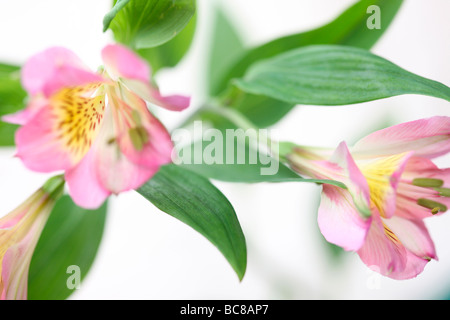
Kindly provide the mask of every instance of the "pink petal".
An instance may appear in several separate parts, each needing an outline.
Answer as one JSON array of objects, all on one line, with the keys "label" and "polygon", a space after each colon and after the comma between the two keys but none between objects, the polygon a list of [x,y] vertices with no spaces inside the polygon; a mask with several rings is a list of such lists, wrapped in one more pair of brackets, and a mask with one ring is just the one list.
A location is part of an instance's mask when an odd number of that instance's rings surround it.
[{"label": "pink petal", "polygon": [[384,220],[385,225],[394,232],[404,246],[415,255],[423,259],[437,259],[435,247],[433,242],[423,221],[421,220],[413,220],[405,219],[395,216],[390,219]]},{"label": "pink petal", "polygon": [[48,80],[42,88],[42,91],[47,98],[51,96],[59,91],[64,88],[78,87],[88,85],[88,84],[103,83],[107,81],[99,75],[86,70],[71,66],[65,65],[57,68],[54,73],[51,79]]},{"label": "pink petal", "polygon": [[124,78],[136,80],[145,83],[150,83],[150,77],[151,71],[147,63],[132,51],[124,46],[115,44],[116,45],[107,45],[102,51],[102,58],[106,69],[111,78],[116,81],[120,78]]},{"label": "pink petal", "polygon": [[178,95],[163,96],[158,92],[160,91],[156,91],[153,93],[153,103],[164,108],[168,110],[175,111],[181,111],[189,107],[190,106],[191,98],[189,97]]},{"label": "pink petal", "polygon": [[366,179],[356,164],[345,142],[342,142],[337,148],[330,161],[340,166],[344,171],[344,178],[339,180],[346,184],[351,195],[352,195],[355,206],[360,211],[362,215],[367,217],[371,215],[370,208],[370,193],[368,184]]},{"label": "pink petal", "polygon": [[391,278],[400,280],[413,278],[422,272],[429,260],[423,259],[415,255],[404,247],[402,243],[393,239],[386,230],[380,218],[374,215],[370,229],[365,243],[358,253],[362,261],[373,270]]},{"label": "pink petal", "polygon": [[190,104],[190,98],[185,96],[175,95],[165,97],[161,95],[157,87],[153,86],[151,80],[151,70],[147,63],[131,50],[121,45],[107,45],[102,52],[102,57],[107,71],[113,80],[120,81],[131,91],[135,93],[143,99],[149,102],[172,111],[180,111],[186,109]]},{"label": "pink petal", "polygon": [[31,95],[35,95],[43,91],[48,82],[52,80],[52,79],[61,67],[68,66],[86,71],[86,68],[78,57],[71,51],[62,47],[52,47],[33,56],[28,60],[22,69],[22,83],[24,87]]},{"label": "pink petal", "polygon": [[440,116],[419,120],[405,123],[378,131],[369,135],[357,142],[351,152],[358,158],[370,158],[376,156],[387,156],[411,151],[415,151],[415,156],[421,156],[431,158],[446,154],[450,151],[450,117]]},{"label": "pink petal", "polygon": [[93,147],[78,165],[66,171],[65,177],[70,194],[73,200],[78,206],[89,209],[95,209],[101,206],[106,199],[111,195],[111,192],[105,189],[101,184],[98,178],[95,166],[96,151]]},{"label": "pink petal", "polygon": [[159,89],[146,82],[145,83],[140,81],[129,79],[122,79],[123,84],[130,90],[146,101],[147,101],[157,106],[159,106],[171,111],[182,111],[190,106],[190,97],[183,96],[179,95],[163,96],[160,94]]},{"label": "pink petal", "polygon": [[118,142],[122,153],[132,162],[139,165],[151,168],[158,168],[162,165],[170,163],[173,147],[170,135],[166,129],[159,120],[155,118],[147,108],[145,102],[131,92],[126,92],[122,97],[124,101],[119,99],[111,100],[111,104],[118,104],[116,107],[124,109],[130,109],[136,113],[142,123],[141,125],[145,130],[148,137],[148,142],[143,146],[142,150],[137,150],[133,144],[129,131],[131,127],[124,125],[124,130],[119,135]]},{"label": "pink petal", "polygon": [[50,108],[44,108],[37,113],[35,117],[24,126],[18,129],[16,133],[17,156],[21,159],[25,166],[31,170],[39,172],[51,172],[70,168],[73,164],[72,158],[65,148],[62,141],[58,138],[57,133],[53,128],[54,124],[52,114]]},{"label": "pink petal", "polygon": [[[155,152],[144,150],[144,156],[154,155],[155,159],[144,161],[140,164],[133,163],[119,148],[113,122],[112,111],[108,108],[98,136],[87,156],[74,168],[66,172],[66,180],[73,200],[80,206],[87,208],[96,208],[100,206],[109,195],[123,192],[139,188],[146,182],[159,170],[160,162],[159,155]],[[141,159],[138,157],[135,161],[139,162]],[[155,140],[155,144],[159,143]]]},{"label": "pink petal", "polygon": [[323,188],[321,204],[319,209],[318,218],[319,228],[327,241],[342,247],[346,250],[353,251],[359,250],[364,243],[368,231],[370,227],[371,218],[363,219],[354,205],[351,196],[348,191],[329,185],[324,185]]},{"label": "pink petal", "polygon": [[11,123],[13,124],[24,125],[28,122],[44,107],[49,104],[48,100],[38,95],[32,98],[30,102],[25,109],[17,112],[16,113],[3,116],[2,119],[5,122]]}]

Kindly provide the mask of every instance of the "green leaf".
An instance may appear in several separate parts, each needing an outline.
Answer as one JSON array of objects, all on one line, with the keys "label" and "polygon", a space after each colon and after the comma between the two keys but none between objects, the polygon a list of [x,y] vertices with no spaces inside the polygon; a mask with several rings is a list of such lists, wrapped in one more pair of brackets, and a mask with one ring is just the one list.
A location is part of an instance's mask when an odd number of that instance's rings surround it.
[{"label": "green leaf", "polygon": [[220,93],[219,86],[219,82],[226,73],[236,59],[246,51],[242,40],[238,32],[226,14],[221,7],[215,5],[214,12],[214,23],[212,30],[209,48],[210,50],[208,55],[209,57],[206,70],[206,84],[208,87],[208,91],[211,97]]},{"label": "green leaf", "polygon": [[103,32],[106,32],[110,25],[112,20],[115,18],[119,11],[123,9],[129,2],[131,0],[116,0],[113,4],[113,8],[104,16],[103,23]]},{"label": "green leaf", "polygon": [[365,50],[352,47],[324,45],[317,45],[294,50],[256,64],[250,68],[243,79],[236,80],[236,85],[246,92],[264,95],[287,102],[295,104],[322,105],[346,105],[370,101],[405,94],[420,94],[444,99],[450,102],[450,88],[438,82],[424,78],[407,71],[388,61]]},{"label": "green leaf", "polygon": [[204,236],[221,251],[237,274],[241,281],[246,271],[247,256],[245,240],[241,227],[232,206],[224,195],[212,184],[205,178],[190,171],[174,165],[168,165],[161,168],[157,174],[137,191],[143,196],[164,212],[185,223]]},{"label": "green leaf", "polygon": [[[4,115],[15,113],[25,107],[25,99],[27,94],[21,86],[20,77],[20,67],[12,65],[4,64],[0,64],[0,117]],[[3,122],[0,119],[0,146],[14,146],[14,135],[18,126]]]},{"label": "green leaf", "polygon": [[[237,183],[264,183],[293,182],[326,183],[346,188],[345,184],[335,181],[327,180],[305,179],[293,171],[275,156],[269,155],[266,150],[260,148],[255,137],[259,132],[239,130],[236,125],[224,117],[207,109],[201,113],[201,127],[193,127],[192,136],[198,137],[202,134],[203,140],[199,139],[184,146],[178,146],[177,157],[180,166],[195,172],[207,178],[221,181]],[[273,144],[275,154],[283,148],[291,148],[292,144]],[[264,129],[259,137],[265,140],[264,136],[271,133]],[[173,138],[176,143],[179,138],[173,134]],[[283,150],[282,154],[290,151]],[[212,126],[214,130],[209,130]]]},{"label": "green leaf", "polygon": [[134,49],[142,49],[155,47],[164,44],[172,39],[184,29],[194,14],[195,10],[195,0],[134,0],[126,1],[115,1],[113,8],[104,18],[104,31],[109,27],[113,32],[116,40]]},{"label": "green leaf", "polygon": [[266,128],[278,122],[292,110],[294,106],[292,103],[289,103],[275,99],[273,99],[263,95],[255,95],[247,93],[232,85],[229,92],[224,100],[222,100],[222,104],[239,112],[252,122],[255,125],[260,128]]},{"label": "green leaf", "polygon": [[176,66],[179,63],[189,50],[195,34],[197,19],[195,14],[193,17],[184,29],[176,36],[171,40],[162,45],[153,48],[141,49],[137,51],[142,57],[148,61],[152,68],[154,74],[158,71],[163,68]]},{"label": "green leaf", "polygon": [[[330,23],[317,29],[276,39],[251,50],[241,57],[227,75],[223,78],[221,86],[222,90],[226,88],[230,79],[242,77],[250,66],[258,61],[272,57],[293,49],[316,44],[333,44],[353,46],[365,49],[370,49],[379,39],[388,28],[402,4],[403,0],[362,0],[357,2]],[[367,13],[367,8],[372,5],[380,6],[382,23],[381,29],[368,29],[366,24],[369,17]]]},{"label": "green leaf", "polygon": [[[227,89],[232,79],[242,77],[250,66],[255,63],[293,49],[315,44],[335,44],[346,45],[369,49],[374,45],[388,28],[402,4],[402,0],[363,0],[357,2],[328,24],[317,29],[305,32],[282,37],[254,48],[242,54],[234,63],[227,73],[223,75],[221,79],[216,86],[215,92],[223,92],[221,96],[225,104],[240,111],[256,124],[261,127],[267,127],[274,124],[284,117],[288,112],[294,108],[294,104],[267,97],[265,99],[260,96],[241,92],[234,88]],[[380,7],[382,20],[381,29],[369,30],[366,24],[368,18],[367,9],[370,5],[376,5]]]},{"label": "green leaf", "polygon": [[67,282],[71,274],[68,270],[68,266],[79,266],[81,273],[81,280],[85,277],[93,263],[102,238],[105,223],[107,208],[106,203],[97,210],[86,210],[75,205],[69,196],[62,196],[57,202],[41,235],[33,256],[30,267],[28,286],[28,299],[33,300],[63,300],[67,298],[73,293],[74,289],[68,289]]}]

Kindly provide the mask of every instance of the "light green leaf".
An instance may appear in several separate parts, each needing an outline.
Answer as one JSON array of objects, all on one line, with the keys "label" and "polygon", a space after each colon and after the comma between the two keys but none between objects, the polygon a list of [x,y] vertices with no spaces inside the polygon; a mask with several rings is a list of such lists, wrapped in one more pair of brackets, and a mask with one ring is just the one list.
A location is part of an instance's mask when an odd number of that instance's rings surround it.
[{"label": "light green leaf", "polygon": [[[226,89],[229,81],[234,78],[239,78],[244,75],[249,66],[258,61],[269,58],[294,49],[306,46],[318,44],[332,44],[353,46],[365,49],[369,49],[375,44],[388,28],[402,4],[403,0],[360,0],[341,14],[335,20],[328,24],[317,29],[280,38],[254,48],[243,55],[238,60],[223,79],[221,86],[222,90]],[[368,29],[366,24],[369,17],[367,13],[367,8],[372,5],[378,5],[382,13],[381,18],[382,18],[381,29]]]},{"label": "light green leaf", "polygon": [[[12,65],[4,64],[0,64],[0,117],[4,115],[15,113],[25,107],[25,99],[27,94],[21,86],[20,77],[20,67]],[[14,146],[14,135],[18,126],[3,122],[0,119],[0,146]]]},{"label": "light green leaf", "polygon": [[222,252],[241,280],[243,279],[246,270],[247,256],[245,238],[233,208],[225,196],[205,178],[189,170],[173,165],[168,165],[161,168],[157,174],[137,191],[143,196],[164,212],[185,223],[204,236]]},{"label": "light green leaf", "polygon": [[245,52],[245,48],[239,33],[234,26],[227,15],[220,6],[215,6],[214,11],[214,23],[212,30],[209,48],[209,57],[208,62],[206,65],[206,84],[208,88],[208,92],[213,96],[219,94],[221,90],[218,90],[219,82],[236,59]]},{"label": "light green leaf", "polygon": [[[230,80],[242,77],[250,66],[255,63],[293,49],[315,44],[335,44],[346,45],[369,49],[374,45],[388,28],[402,4],[402,0],[362,0],[355,3],[330,23],[317,29],[305,32],[282,37],[249,50],[236,59],[227,73],[218,82],[216,92],[222,91],[221,97],[225,104],[241,112],[258,126],[267,127],[276,123],[294,108],[294,104],[267,97],[256,96],[249,93],[245,93],[235,88],[229,86]],[[369,30],[366,25],[368,17],[367,8],[372,5],[378,5],[382,13],[381,17],[382,21],[380,29]]]},{"label": "light green leaf", "polygon": [[105,223],[107,208],[106,204],[96,210],[85,210],[75,205],[69,196],[63,196],[56,204],[43,231],[36,248],[30,266],[28,286],[28,299],[33,300],[63,300],[69,297],[75,290],[67,287],[67,282],[72,273],[67,271],[70,266],[78,266],[81,273],[81,279],[84,279],[95,259],[102,237]]},{"label": "light green leaf", "polygon": [[113,32],[116,40],[134,49],[142,49],[155,47],[164,44],[172,39],[184,29],[194,14],[195,12],[195,0],[130,0],[128,1],[119,1],[115,2],[112,10],[104,17],[104,26],[105,30],[109,27]]},{"label": "light green leaf", "polygon": [[104,16],[103,23],[103,32],[106,32],[110,25],[111,21],[115,18],[119,11],[123,9],[128,3],[131,0],[118,0],[113,4],[113,8]]},{"label": "light green leaf", "polygon": [[[192,136],[203,135],[203,140],[199,139],[184,146],[178,146],[177,155],[180,166],[193,171],[207,178],[221,181],[237,183],[254,183],[303,182],[323,184],[324,183],[335,185],[342,188],[347,188],[344,184],[336,181],[326,180],[304,179],[284,164],[284,159],[277,159],[277,150],[282,155],[289,152],[293,144],[287,143],[273,144],[274,155],[269,155],[263,144],[259,145],[257,140],[258,132],[254,130],[249,131],[239,130],[235,124],[223,116],[213,111],[223,111],[223,108],[204,109],[199,117],[203,120],[202,127],[193,128]],[[264,143],[265,135],[271,135],[268,131],[263,129],[260,135],[260,143]],[[179,138],[173,136],[174,142]],[[208,130],[211,126],[216,130]],[[239,113],[234,110],[234,114]]]},{"label": "light green leaf", "polygon": [[250,93],[264,95],[287,102],[295,104],[322,105],[344,105],[365,102],[405,94],[420,94],[444,99],[450,102],[450,88],[438,82],[424,78],[407,71],[388,61],[365,50],[352,47],[324,45],[317,45],[294,50],[256,64],[250,68],[243,79],[236,80],[236,85],[243,90]]},{"label": "light green leaf", "polygon": [[138,52],[142,57],[148,61],[152,68],[154,74],[158,71],[163,68],[176,66],[188,52],[194,37],[197,19],[195,14],[187,25],[179,34],[169,41],[160,46],[138,50]]}]

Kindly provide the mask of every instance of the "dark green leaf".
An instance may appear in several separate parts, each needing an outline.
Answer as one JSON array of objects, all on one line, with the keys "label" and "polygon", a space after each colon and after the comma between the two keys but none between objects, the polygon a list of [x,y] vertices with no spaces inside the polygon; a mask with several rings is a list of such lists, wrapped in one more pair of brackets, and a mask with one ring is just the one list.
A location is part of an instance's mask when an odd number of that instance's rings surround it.
[{"label": "dark green leaf", "polygon": [[176,66],[182,59],[188,51],[193,40],[196,28],[196,14],[194,16],[183,30],[171,40],[163,44],[163,45],[152,48],[138,50],[139,54],[148,61],[152,68],[153,73],[154,73],[163,68]]},{"label": "dark green leaf", "polygon": [[236,84],[243,90],[250,93],[264,95],[294,104],[323,105],[342,105],[353,104],[406,94],[418,94],[432,96],[450,101],[450,88],[438,82],[424,78],[407,71],[388,61],[365,50],[353,47],[322,45],[317,45],[294,50],[256,64],[250,68],[243,79],[236,80]]},{"label": "dark green leaf", "polygon": [[173,165],[168,165],[161,168],[157,174],[137,191],[143,196],[164,212],[185,223],[200,233],[219,249],[231,265],[241,281],[245,273],[247,258],[245,239],[233,207],[222,193],[205,178],[189,170]]},{"label": "dark green leaf", "polygon": [[106,16],[104,20],[104,28],[109,27],[113,32],[116,40],[134,49],[142,49],[155,47],[163,44],[172,39],[184,29],[194,14],[195,10],[195,0],[132,0],[128,1],[116,1],[112,10]]},{"label": "dark green leaf", "polygon": [[[12,65],[4,64],[0,64],[0,117],[4,115],[15,113],[25,107],[25,99],[27,95],[21,86],[20,77],[20,67]],[[0,146],[14,146],[14,135],[18,126],[6,123],[0,121]]]},{"label": "dark green leaf", "polygon": [[76,206],[69,196],[63,196],[56,204],[43,231],[36,248],[31,262],[29,275],[28,296],[29,300],[64,300],[72,294],[74,289],[68,289],[67,280],[72,275],[68,271],[68,266],[79,266],[81,273],[81,280],[85,277],[94,261],[102,238],[105,223],[107,208],[106,204],[96,210],[86,210]]}]

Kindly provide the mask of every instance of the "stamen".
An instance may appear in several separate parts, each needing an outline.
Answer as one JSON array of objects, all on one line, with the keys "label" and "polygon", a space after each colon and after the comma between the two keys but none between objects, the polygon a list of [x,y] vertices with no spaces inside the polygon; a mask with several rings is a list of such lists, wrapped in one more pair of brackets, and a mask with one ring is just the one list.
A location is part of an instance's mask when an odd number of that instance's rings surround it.
[{"label": "stamen", "polygon": [[421,206],[432,210],[431,212],[433,215],[438,213],[447,211],[448,207],[443,204],[432,200],[421,198],[422,199],[418,199],[417,204]]},{"label": "stamen", "polygon": [[433,189],[440,193],[438,194],[441,196],[450,198],[450,188],[435,188]]},{"label": "stamen", "polygon": [[412,184],[416,186],[427,188],[439,188],[443,186],[444,185],[444,181],[439,179],[425,178],[417,178],[412,181]]},{"label": "stamen", "polygon": [[137,151],[141,151],[146,143],[149,141],[149,137],[147,132],[144,127],[140,126],[139,127],[131,128],[129,131],[130,138],[132,143],[134,147]]}]

